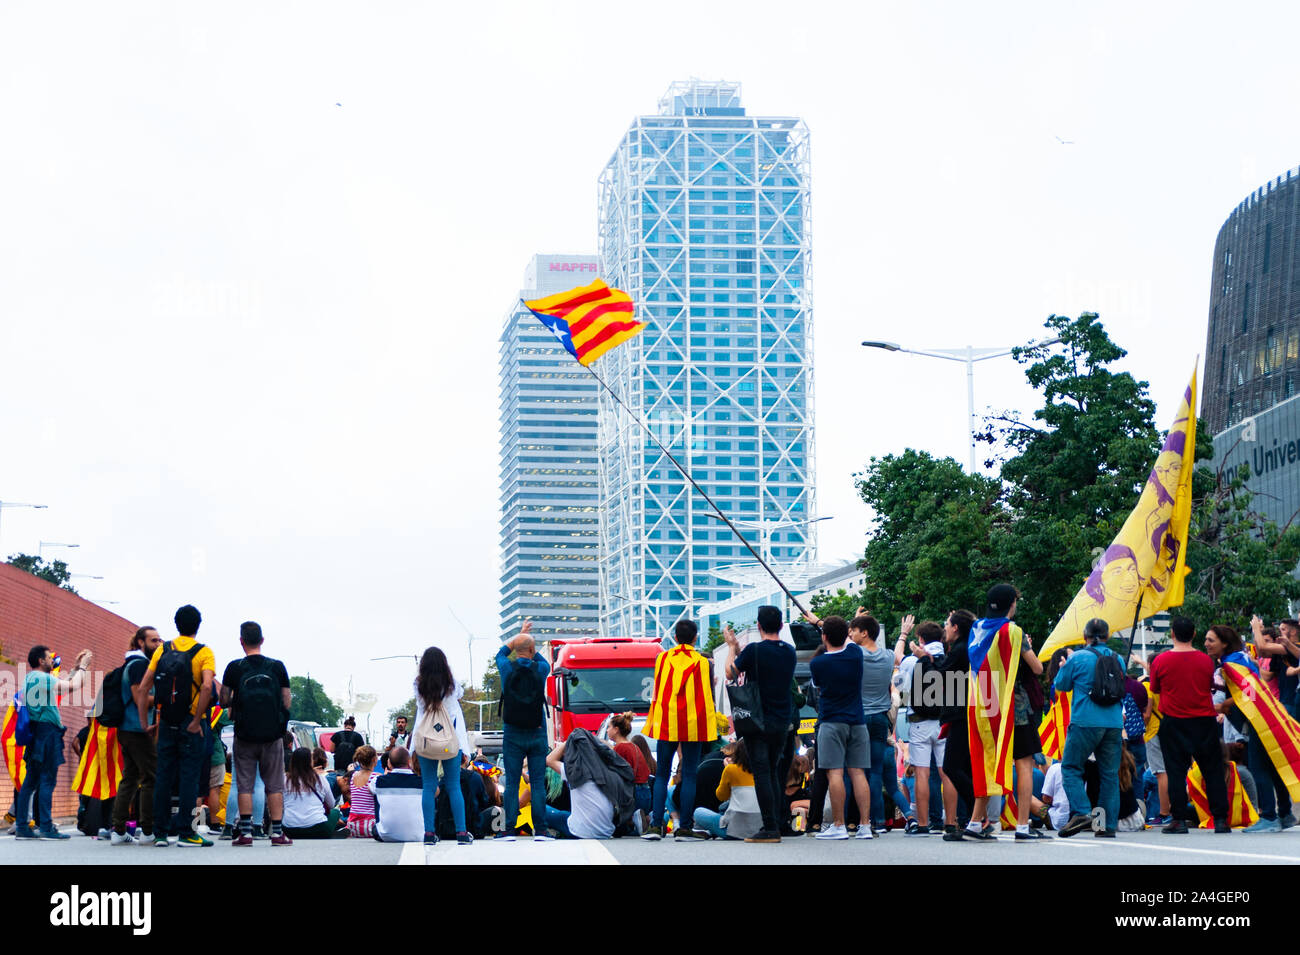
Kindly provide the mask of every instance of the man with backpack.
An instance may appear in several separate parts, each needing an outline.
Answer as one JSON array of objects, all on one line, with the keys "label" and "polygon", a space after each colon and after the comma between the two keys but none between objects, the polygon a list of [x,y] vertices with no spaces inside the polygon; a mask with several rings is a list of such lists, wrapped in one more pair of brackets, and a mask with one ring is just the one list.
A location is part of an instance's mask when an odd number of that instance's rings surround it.
[{"label": "man with backpack", "polygon": [[[151,689],[157,713],[157,766],[154,795],[154,845],[167,848],[169,831],[181,846],[210,847],[213,843],[196,832],[193,825],[200,776],[208,753],[207,741],[210,728],[205,716],[212,701],[215,660],[212,650],[195,640],[202,618],[197,608],[187,605],[178,609],[175,616],[178,637],[157,647],[141,680],[138,706],[142,725],[147,725],[147,703]],[[179,796],[179,811],[172,817],[171,800],[174,793]]]},{"label": "man with backpack", "polygon": [[[528,760],[530,780],[546,780],[546,761],[549,750],[545,725],[544,700],[545,681],[549,673],[549,663],[536,654],[536,645],[530,634],[532,621],[526,620],[518,635],[503,644],[496,656],[496,665],[501,677],[501,713],[503,724],[503,739],[505,828],[496,838],[514,840],[519,810],[519,785],[524,759]],[[536,838],[545,838],[545,828],[535,826]]]},{"label": "man with backpack", "polygon": [[231,844],[236,847],[251,846],[253,842],[253,796],[256,780],[260,776],[265,788],[267,807],[271,822],[271,846],[290,846],[293,842],[283,831],[284,792],[285,784],[283,735],[286,729],[291,705],[290,681],[284,663],[262,654],[263,635],[259,624],[250,621],[240,625],[240,643],[245,656],[229,664],[223,675],[220,698],[223,706],[233,707],[234,727],[233,767],[238,794],[239,830]]},{"label": "man with backpack", "polygon": [[[1095,617],[1084,626],[1085,649],[1073,651],[1056,676],[1054,686],[1058,692],[1074,691],[1069,725],[1062,762],[1062,782],[1071,810],[1071,816],[1058,832],[1063,839],[1091,827],[1096,837],[1114,838],[1118,822],[1119,802],[1119,769],[1121,757],[1123,714],[1126,674],[1120,658],[1105,645],[1109,637],[1109,624]],[[1086,792],[1083,775],[1086,761],[1095,752],[1100,784],[1099,797],[1100,807],[1092,807]]]},{"label": "man with backpack", "polygon": [[[113,805],[111,845],[134,844],[139,840],[127,832],[126,826],[132,803],[138,792],[140,832],[145,839],[153,836],[154,792],[156,768],[156,748],[150,732],[155,730],[149,721],[151,714],[147,698],[139,698],[139,689],[150,658],[163,641],[154,627],[142,627],[134,635],[122,666],[105,677],[102,693],[102,705],[99,722],[106,727],[115,728],[123,759],[123,773]],[[146,722],[140,721],[143,708]]]},{"label": "man with backpack", "polygon": [[334,770],[340,774],[346,774],[354,758],[356,750],[366,743],[365,738],[355,730],[357,720],[352,716],[348,716],[343,723],[344,729],[333,734],[331,740],[334,752]]}]

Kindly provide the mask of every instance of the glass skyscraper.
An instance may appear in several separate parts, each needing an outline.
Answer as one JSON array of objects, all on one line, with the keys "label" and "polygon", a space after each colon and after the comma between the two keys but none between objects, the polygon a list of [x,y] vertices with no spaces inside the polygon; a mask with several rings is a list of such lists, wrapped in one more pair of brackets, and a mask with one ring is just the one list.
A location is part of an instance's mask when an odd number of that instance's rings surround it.
[{"label": "glass skyscraper", "polygon": [[[500,341],[501,595],[501,636],[514,636],[526,617],[533,618],[533,636],[543,640],[553,636],[595,636],[598,632],[598,569],[597,384],[538,320],[517,300],[507,315]],[[597,279],[598,258],[590,255],[536,255],[528,267],[520,299],[544,297]]]},{"label": "glass skyscraper", "polygon": [[[600,178],[599,250],[606,281],[630,293],[649,329],[598,361],[597,369],[770,561],[785,569],[815,559],[812,346],[808,129],[797,116],[747,116],[737,83],[691,81],[672,84],[654,114],[635,117]],[[625,412],[602,394],[600,418],[601,627],[610,636],[659,636],[680,615],[694,613],[699,604],[727,599],[752,577],[753,558]]]}]

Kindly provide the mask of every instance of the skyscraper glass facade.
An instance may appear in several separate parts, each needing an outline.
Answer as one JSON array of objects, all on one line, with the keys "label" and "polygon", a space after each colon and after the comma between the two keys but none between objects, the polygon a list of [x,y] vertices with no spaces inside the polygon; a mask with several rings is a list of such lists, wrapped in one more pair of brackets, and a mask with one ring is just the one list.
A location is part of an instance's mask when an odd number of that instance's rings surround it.
[{"label": "skyscraper glass facade", "polygon": [[[525,618],[532,617],[534,637],[598,635],[598,570],[597,385],[535,317],[517,300],[507,315],[500,341],[501,606],[500,619],[502,637],[513,636]],[[527,269],[521,300],[545,296],[593,281],[599,275],[596,255],[537,255]]]},{"label": "skyscraper glass facade", "polygon": [[[597,369],[741,529],[759,552],[781,567],[815,558],[813,412],[809,160],[808,130],[798,117],[747,116],[737,83],[673,83],[654,114],[635,117],[601,176],[599,249],[606,280],[630,293],[649,328],[639,338],[599,360]],[[707,602],[724,600],[740,587],[727,567],[754,562],[747,551],[640,429],[606,395],[602,397],[599,429],[602,626],[607,635],[658,636],[679,616]]]}]

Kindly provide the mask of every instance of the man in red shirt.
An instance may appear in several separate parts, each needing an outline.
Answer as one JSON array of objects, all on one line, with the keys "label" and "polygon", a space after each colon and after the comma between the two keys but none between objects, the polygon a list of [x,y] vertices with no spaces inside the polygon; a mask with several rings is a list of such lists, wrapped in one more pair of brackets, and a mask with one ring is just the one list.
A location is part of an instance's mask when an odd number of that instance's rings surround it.
[{"label": "man in red shirt", "polygon": [[1215,664],[1211,658],[1193,648],[1194,625],[1187,617],[1173,617],[1170,626],[1174,647],[1154,658],[1150,671],[1150,689],[1159,695],[1159,708],[1163,716],[1158,733],[1166,765],[1172,820],[1161,831],[1167,834],[1188,833],[1188,819],[1196,824],[1197,817],[1188,804],[1186,786],[1187,774],[1194,758],[1202,774],[1216,834],[1231,832],[1228,822],[1229,810],[1221,745],[1222,735],[1212,700],[1212,692]]}]

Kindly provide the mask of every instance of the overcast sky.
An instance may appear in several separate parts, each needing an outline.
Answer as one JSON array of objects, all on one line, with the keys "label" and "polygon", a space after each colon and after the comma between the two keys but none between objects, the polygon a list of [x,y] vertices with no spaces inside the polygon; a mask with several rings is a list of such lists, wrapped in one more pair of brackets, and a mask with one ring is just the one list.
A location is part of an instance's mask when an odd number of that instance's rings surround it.
[{"label": "overcast sky", "polygon": [[[859,348],[865,337],[920,347],[1015,345],[1039,334],[1046,315],[1094,310],[1129,354],[1123,366],[1149,382],[1165,428],[1203,344],[1216,230],[1248,192],[1300,162],[1294,47],[1300,15],[1291,5],[856,4],[675,3],[645,7],[591,3],[405,4],[7,3],[0,14],[0,233],[0,500],[48,504],[48,510],[4,509],[0,552],[36,551],[39,540],[80,543],[79,550],[46,550],[104,581],[77,580],[83,594],[168,634],[176,606],[196,603],[221,667],[236,654],[239,621],[260,620],[270,653],[341,694],[350,678],[391,706],[408,697],[412,666],[368,659],[442,645],[465,678],[467,637],[448,608],[483,638],[496,633],[498,587],[497,336],[534,252],[596,252],[597,176],[634,114],[650,112],[673,79],[738,80],[750,113],[804,116],[811,130],[818,485],[822,559],[858,557],[868,521],[851,479],[870,457],[913,446],[965,460],[965,374],[959,365]],[[1017,366],[1005,358],[977,368],[978,407],[1036,407]],[[476,643],[475,677],[495,648],[491,639]]]}]

